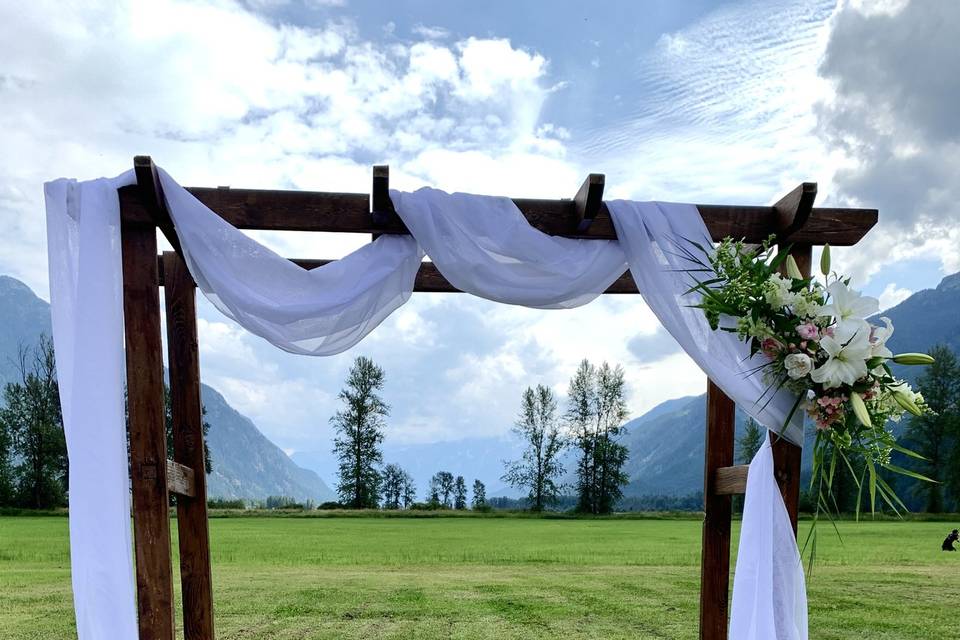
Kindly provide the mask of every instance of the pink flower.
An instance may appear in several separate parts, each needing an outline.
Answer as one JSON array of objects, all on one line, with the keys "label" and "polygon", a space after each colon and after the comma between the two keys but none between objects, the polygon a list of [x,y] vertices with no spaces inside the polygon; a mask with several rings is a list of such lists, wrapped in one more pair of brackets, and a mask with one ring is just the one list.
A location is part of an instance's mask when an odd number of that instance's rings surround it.
[{"label": "pink flower", "polygon": [[816,340],[819,336],[819,332],[817,326],[809,322],[800,325],[796,327],[796,330],[799,335],[806,340]]},{"label": "pink flower", "polygon": [[765,338],[761,344],[761,349],[764,354],[772,358],[776,357],[783,347],[783,344],[773,338]]}]

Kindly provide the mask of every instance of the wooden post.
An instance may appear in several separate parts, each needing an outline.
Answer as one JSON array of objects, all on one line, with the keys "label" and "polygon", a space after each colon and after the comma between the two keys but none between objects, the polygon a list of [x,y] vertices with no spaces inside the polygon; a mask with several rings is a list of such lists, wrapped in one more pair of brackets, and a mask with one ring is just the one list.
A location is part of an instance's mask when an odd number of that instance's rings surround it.
[{"label": "wooden post", "polygon": [[718,493],[716,486],[717,469],[732,466],[734,455],[735,417],[735,404],[712,381],[708,381],[706,427],[704,483],[704,519],[702,537],[701,584],[700,601],[700,640],[726,640],[728,629],[728,611],[732,506],[731,495]]},{"label": "wooden post", "polygon": [[[798,526],[800,483],[802,448],[782,438],[774,436],[772,440],[772,449],[774,461],[774,471],[783,499],[791,520],[795,535],[797,534]],[[793,245],[790,252],[796,261],[802,275],[809,277],[811,270],[812,247],[808,245]]]},{"label": "wooden post", "polygon": [[195,302],[195,284],[182,258],[174,252],[164,252],[164,281],[174,459],[193,472],[192,495],[177,494],[177,505],[184,640],[213,640],[214,634],[209,535],[207,516],[205,458],[199,371],[198,343]]},{"label": "wooden post", "polygon": [[139,632],[140,640],[174,640],[174,619],[166,456],[166,446],[162,351],[157,264],[156,227],[152,224],[137,224],[124,221],[121,226],[123,289],[127,377],[127,393],[135,546]]}]

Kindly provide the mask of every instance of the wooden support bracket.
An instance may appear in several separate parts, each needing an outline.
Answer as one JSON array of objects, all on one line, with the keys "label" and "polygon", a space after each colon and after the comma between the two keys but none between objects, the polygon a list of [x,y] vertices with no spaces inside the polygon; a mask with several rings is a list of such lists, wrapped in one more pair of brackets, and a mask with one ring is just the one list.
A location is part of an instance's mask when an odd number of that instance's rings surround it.
[{"label": "wooden support bracket", "polygon": [[749,465],[738,465],[716,468],[715,473],[713,486],[715,495],[729,495],[744,494],[746,490],[747,477],[749,469]]},{"label": "wooden support bracket", "polygon": [[138,190],[148,212],[176,253],[182,255],[181,246],[166,204],[156,167],[150,156],[134,156],[134,167],[137,180]]},{"label": "wooden support bracket", "polygon": [[167,459],[167,479],[168,491],[180,495],[190,497],[195,497],[196,493],[195,488],[195,477],[194,470],[184,465]]},{"label": "wooden support bracket", "polygon": [[804,226],[811,214],[817,194],[817,183],[809,182],[804,182],[778,201],[774,206],[777,220],[776,225],[778,229],[778,242],[784,242],[795,232]]},{"label": "wooden support bracket", "polygon": [[574,208],[576,213],[577,227],[577,233],[581,234],[586,232],[601,209],[603,202],[603,194],[605,183],[605,174],[591,174],[586,178],[574,198]]}]

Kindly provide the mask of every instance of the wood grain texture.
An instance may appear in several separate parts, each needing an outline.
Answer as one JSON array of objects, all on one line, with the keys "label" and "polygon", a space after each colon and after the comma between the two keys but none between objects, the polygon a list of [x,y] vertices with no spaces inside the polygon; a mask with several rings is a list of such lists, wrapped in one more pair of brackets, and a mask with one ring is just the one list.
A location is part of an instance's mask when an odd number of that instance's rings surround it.
[{"label": "wood grain texture", "polygon": [[733,466],[721,467],[715,470],[714,483],[714,492],[718,495],[736,495],[745,493],[748,474],[749,469],[749,465],[737,465]]},{"label": "wood grain texture", "polygon": [[[407,233],[407,229],[395,215],[378,226],[370,214],[370,197],[366,194],[191,187],[187,189],[203,203],[239,229],[249,229],[367,233]],[[550,235],[603,239],[615,239],[616,235],[606,205],[602,203],[594,220],[584,232],[578,232],[579,221],[574,200],[513,199],[532,226]],[[856,244],[877,221],[877,209],[813,208],[804,226],[789,236],[792,242],[844,246]],[[698,208],[714,240],[718,241],[727,236],[742,238],[751,243],[758,243],[780,230],[776,222],[778,214],[773,206],[752,206],[699,204]],[[135,187],[122,187],[119,192],[123,218],[132,222],[150,222],[151,218]]]},{"label": "wood grain texture", "polygon": [[198,344],[195,301],[196,287],[183,260],[175,252],[165,252],[163,257],[171,409],[173,426],[174,460],[189,469],[193,476],[192,495],[178,497],[177,508],[181,586],[183,603],[184,640],[213,640],[214,634],[212,584],[206,491],[205,450],[200,384]]},{"label": "wood grain texture", "polygon": [[179,496],[190,497],[195,497],[195,475],[193,469],[184,465],[168,459],[167,462],[167,481],[168,491]]},{"label": "wood grain texture", "polygon": [[603,205],[603,194],[606,177],[602,174],[589,174],[573,199],[576,218],[578,222],[576,232],[581,234],[586,232]]},{"label": "wood grain texture", "polygon": [[122,223],[121,233],[129,430],[139,632],[140,640],[174,640],[174,618],[167,478],[162,349],[156,252],[156,226]]},{"label": "wood grain texture", "polygon": [[731,466],[734,458],[735,404],[712,381],[708,381],[707,398],[704,482],[704,519],[702,537],[701,584],[700,599],[700,640],[726,640],[728,631],[728,613],[732,503],[730,495],[718,493],[716,485],[718,469]]}]

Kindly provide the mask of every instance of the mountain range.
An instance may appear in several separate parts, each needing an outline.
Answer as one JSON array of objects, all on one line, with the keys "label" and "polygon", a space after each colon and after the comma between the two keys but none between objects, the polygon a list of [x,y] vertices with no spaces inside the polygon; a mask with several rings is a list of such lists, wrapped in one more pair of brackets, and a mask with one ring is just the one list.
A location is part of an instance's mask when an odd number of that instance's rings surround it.
[{"label": "mountain range", "polygon": [[[257,500],[272,496],[283,496],[301,500],[320,502],[333,499],[333,493],[316,472],[298,466],[279,448],[265,437],[250,420],[231,407],[217,390],[202,384],[201,394],[207,422],[211,425],[207,441],[213,462],[213,471],[208,477],[208,497],[237,498]],[[35,295],[23,282],[7,276],[0,276],[0,385],[18,380],[17,355],[21,347],[33,348],[43,334],[50,335],[51,327],[49,304]]]},{"label": "mountain range", "polygon": [[[333,483],[336,466],[327,442],[311,451],[297,451],[290,457],[267,439],[250,420],[238,412],[214,389],[203,384],[202,397],[211,428],[208,440],[215,468],[209,479],[210,496],[262,499],[269,495],[285,495],[299,499],[326,500],[334,497],[327,483]],[[631,453],[625,468],[631,480],[625,491],[625,496],[656,495],[683,496],[702,490],[704,444],[705,396],[670,399],[625,424],[623,440]],[[400,464],[413,475],[420,493],[425,491],[430,475],[441,469],[466,477],[469,486],[476,477],[487,484],[488,496],[519,497],[519,492],[500,483],[504,460],[519,456],[519,444],[510,438],[474,438],[456,441],[415,444],[394,444],[388,437],[384,445],[384,462]],[[920,291],[880,315],[891,318],[896,330],[889,342],[892,351],[924,351],[941,342],[960,354],[960,273],[944,278],[936,288]],[[50,332],[49,306],[22,283],[10,277],[0,276],[0,383],[14,379],[16,353],[21,344],[33,345],[42,333]],[[918,368],[899,367],[897,374],[912,381],[919,373]],[[737,435],[741,434],[746,416],[737,410]],[[573,454],[566,455],[567,469],[572,468]]]}]

